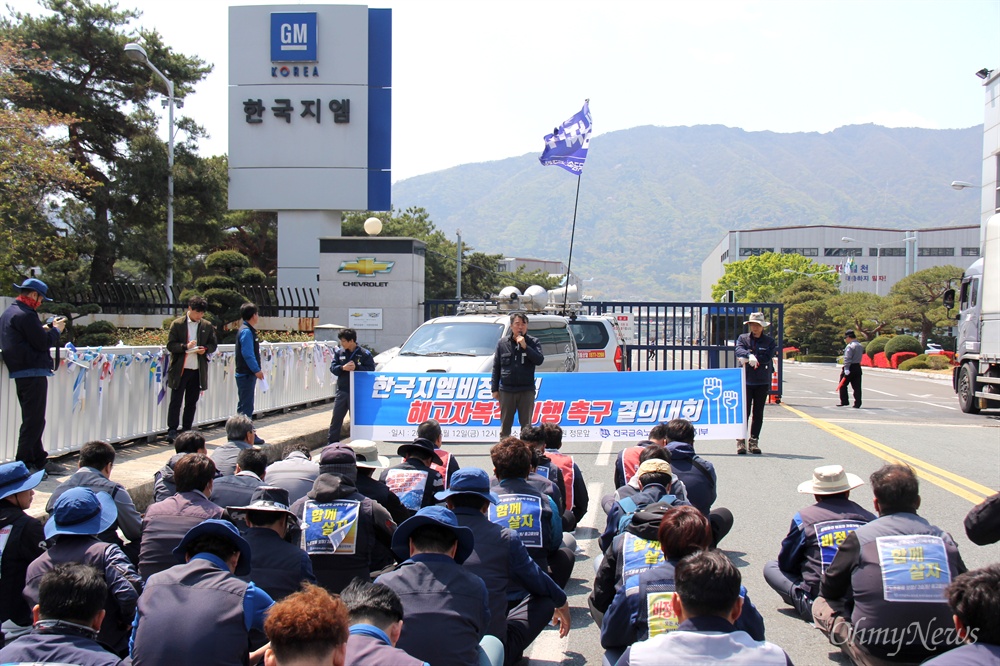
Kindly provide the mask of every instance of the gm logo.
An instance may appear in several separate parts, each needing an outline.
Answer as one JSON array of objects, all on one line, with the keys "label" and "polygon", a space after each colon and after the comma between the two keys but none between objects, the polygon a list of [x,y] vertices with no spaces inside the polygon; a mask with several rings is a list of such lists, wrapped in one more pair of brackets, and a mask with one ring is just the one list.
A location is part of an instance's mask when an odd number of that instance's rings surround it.
[{"label": "gm logo", "polygon": [[317,14],[313,12],[301,12],[299,13],[271,13],[271,62],[317,62]]},{"label": "gm logo", "polygon": [[337,273],[354,273],[359,276],[371,276],[382,273],[390,273],[394,265],[395,261],[378,261],[373,257],[358,257],[356,261],[342,261]]}]

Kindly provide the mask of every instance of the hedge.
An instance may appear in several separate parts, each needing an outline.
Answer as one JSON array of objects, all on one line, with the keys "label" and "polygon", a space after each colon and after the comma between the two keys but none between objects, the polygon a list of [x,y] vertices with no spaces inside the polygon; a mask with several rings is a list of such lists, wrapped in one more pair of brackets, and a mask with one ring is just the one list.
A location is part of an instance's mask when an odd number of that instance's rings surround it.
[{"label": "hedge", "polygon": [[878,353],[883,352],[887,342],[893,337],[886,335],[880,335],[869,342],[865,348],[866,355],[873,360]]},{"label": "hedge", "polygon": [[885,346],[884,352],[890,361],[895,354],[901,352],[913,352],[915,356],[923,353],[923,347],[918,339],[909,335],[898,335],[889,340]]},{"label": "hedge", "polygon": [[889,362],[884,352],[878,352],[874,357],[874,367],[887,369],[890,368]]},{"label": "hedge", "polygon": [[873,363],[870,357],[866,353],[862,355],[861,366],[864,367],[873,367]]},{"label": "hedge", "polygon": [[916,352],[903,351],[894,353],[890,360],[891,368],[898,369],[900,364],[906,361],[917,358],[919,356]]},{"label": "hedge", "polygon": [[[925,357],[923,359],[919,356],[915,357],[907,360],[900,364],[899,365],[898,369],[902,371],[908,371],[918,369],[930,369]],[[906,352],[897,355],[905,354]]]}]

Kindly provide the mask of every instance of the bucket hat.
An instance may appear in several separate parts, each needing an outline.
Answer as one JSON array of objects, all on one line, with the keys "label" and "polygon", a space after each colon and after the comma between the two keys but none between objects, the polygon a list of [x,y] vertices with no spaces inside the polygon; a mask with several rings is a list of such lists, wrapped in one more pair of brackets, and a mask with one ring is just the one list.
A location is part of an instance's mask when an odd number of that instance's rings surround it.
[{"label": "bucket hat", "polygon": [[826,495],[838,494],[858,487],[864,484],[863,480],[856,475],[846,472],[841,465],[830,465],[814,468],[812,479],[799,484],[798,492],[803,494]]},{"label": "bucket hat", "polygon": [[0,465],[0,499],[4,498],[17,493],[35,488],[42,481],[45,471],[41,470],[32,474],[23,462],[17,461]]},{"label": "bucket hat", "polygon": [[399,446],[397,450],[397,454],[405,458],[407,451],[418,450],[430,455],[433,461],[439,465],[443,465],[443,461],[438,454],[436,446],[430,440],[423,438],[417,438],[411,443],[405,443]]},{"label": "bucket hat", "polygon": [[356,457],[356,463],[357,467],[372,469],[382,469],[390,466],[390,462],[387,456],[379,455],[377,444],[371,440],[358,439],[350,441],[347,445],[354,450]]},{"label": "bucket hat", "polygon": [[30,278],[25,280],[20,286],[16,284],[12,285],[17,289],[21,290],[26,289],[33,290],[39,293],[45,301],[52,301],[53,299],[47,297],[48,286],[44,282],[36,278]]},{"label": "bucket hat", "polygon": [[186,547],[193,540],[201,536],[209,534],[222,537],[231,541],[239,549],[240,557],[235,572],[235,576],[242,576],[249,575],[251,568],[251,549],[249,544],[239,533],[236,527],[230,521],[219,519],[207,519],[192,528],[185,534],[180,543],[172,552],[179,563],[184,563],[186,559]]},{"label": "bucket hat", "polygon": [[455,471],[450,482],[449,489],[435,493],[435,499],[442,501],[449,497],[459,494],[476,495],[494,504],[498,504],[499,498],[490,489],[490,479],[486,472],[479,468],[470,467]]},{"label": "bucket hat", "polygon": [[86,487],[75,487],[64,492],[55,501],[50,517],[44,525],[44,534],[47,540],[58,534],[97,535],[109,529],[117,522],[118,510],[111,496],[104,492],[96,492]]},{"label": "bucket hat", "polygon": [[762,312],[754,312],[750,315],[749,319],[743,322],[745,326],[746,325],[751,323],[755,323],[760,325],[765,328],[769,327],[770,323],[766,321]]},{"label": "bucket hat", "polygon": [[393,534],[391,545],[392,551],[401,562],[410,558],[409,540],[412,533],[418,528],[428,525],[436,525],[445,527],[455,533],[458,541],[458,547],[454,558],[457,564],[461,564],[472,554],[474,546],[474,535],[471,529],[459,525],[455,514],[449,509],[439,506],[429,506],[421,509],[413,516],[401,523]]},{"label": "bucket hat", "polygon": [[290,511],[289,504],[289,494],[287,489],[269,486],[260,486],[255,488],[251,497],[251,503],[245,506],[227,507],[231,511],[260,511],[280,513],[284,513],[292,517],[296,517],[294,513]]}]

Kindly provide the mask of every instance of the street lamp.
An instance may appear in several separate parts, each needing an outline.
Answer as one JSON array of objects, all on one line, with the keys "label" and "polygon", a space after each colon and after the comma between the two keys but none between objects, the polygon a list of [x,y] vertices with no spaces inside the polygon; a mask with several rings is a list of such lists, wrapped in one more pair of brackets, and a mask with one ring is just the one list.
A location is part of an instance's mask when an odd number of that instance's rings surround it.
[{"label": "street lamp", "polygon": [[968,188],[973,188],[979,186],[963,181],[954,181],[951,183],[951,187],[956,190],[962,190]]},{"label": "street lamp", "polygon": [[[878,279],[880,276],[880,258],[881,254],[880,249],[885,246],[902,243],[907,243],[904,270],[904,276],[910,276],[910,267],[913,251],[910,243],[915,243],[917,239],[915,235],[911,236],[907,235],[904,239],[876,244],[876,295],[880,295],[880,282]],[[846,243],[857,242],[854,238],[844,236],[841,240]],[[911,232],[903,232],[908,234]]]},{"label": "street lamp", "polygon": [[125,54],[131,60],[145,65],[155,73],[164,83],[167,89],[168,123],[168,181],[167,204],[167,262],[166,285],[168,296],[172,305],[173,297],[173,274],[174,224],[173,207],[174,189],[173,176],[174,154],[174,112],[175,104],[173,83],[158,69],[149,61],[146,51],[142,46],[136,43],[129,43],[124,48]]}]

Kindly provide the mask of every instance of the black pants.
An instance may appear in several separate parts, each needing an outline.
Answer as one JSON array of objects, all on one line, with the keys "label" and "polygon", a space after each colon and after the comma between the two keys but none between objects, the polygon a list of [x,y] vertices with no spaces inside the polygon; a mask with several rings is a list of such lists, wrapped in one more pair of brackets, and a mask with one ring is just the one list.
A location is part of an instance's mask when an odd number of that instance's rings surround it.
[{"label": "black pants", "polygon": [[199,369],[184,369],[176,389],[172,389],[168,409],[168,431],[176,433],[181,420],[180,415],[182,400],[184,405],[183,418],[183,429],[188,430],[192,429],[197,404],[200,394],[200,382]]},{"label": "black pants", "polygon": [[341,441],[341,433],[344,421],[349,411],[350,403],[350,390],[338,388],[335,399],[332,417],[328,435],[328,443],[334,443]]},{"label": "black pants", "polygon": [[20,404],[22,419],[19,434],[16,460],[35,468],[40,468],[44,466],[48,457],[42,443],[42,435],[44,431],[47,400],[47,378],[43,376],[15,378],[16,393]]},{"label": "black pants", "polygon": [[763,572],[765,580],[774,591],[778,593],[784,603],[794,608],[801,618],[812,623],[812,601],[809,597],[801,578],[795,577],[780,570],[777,561],[770,561],[765,564]]},{"label": "black pants", "polygon": [[731,511],[723,506],[710,510],[709,520],[712,533],[712,546],[716,548],[718,544],[731,530],[734,523],[734,517]]},{"label": "black pants", "polygon": [[750,438],[758,438],[762,427],[764,408],[766,404],[770,386],[766,385],[746,385],[746,408],[747,418],[750,423]]},{"label": "black pants", "polygon": [[862,390],[862,367],[859,363],[848,366],[849,373],[846,377],[847,381],[842,384],[839,391],[841,404],[848,405],[848,386],[852,388],[854,399],[854,406],[858,408],[861,404]]},{"label": "black pants", "polygon": [[556,607],[551,598],[529,595],[519,602],[508,602],[507,633],[506,637],[497,637],[504,640],[505,648],[504,666],[510,666],[521,661],[524,651],[540,634],[551,620]]}]

